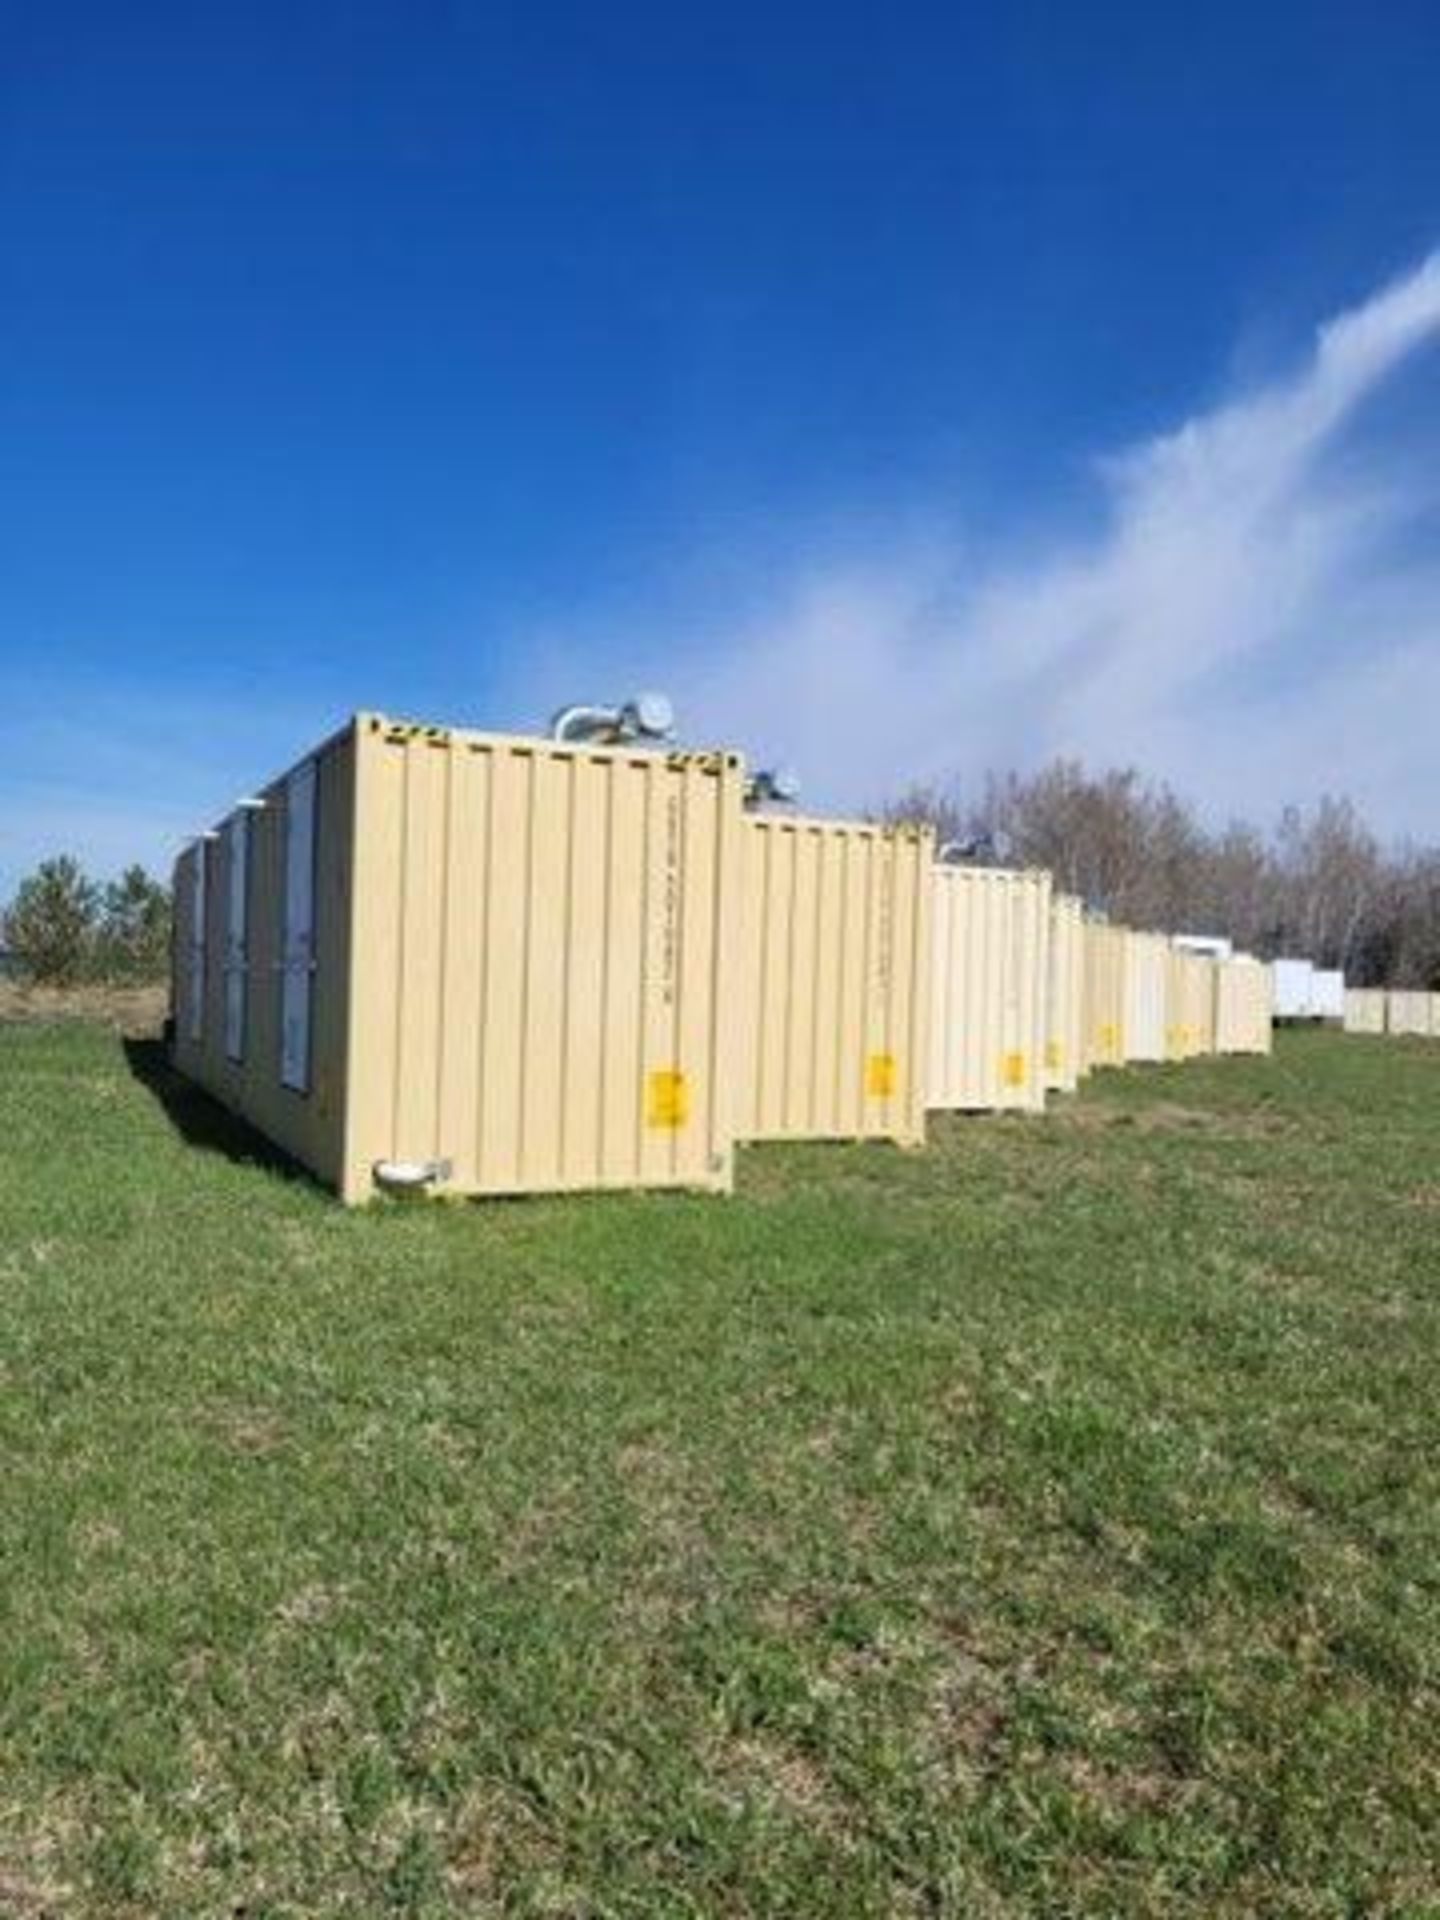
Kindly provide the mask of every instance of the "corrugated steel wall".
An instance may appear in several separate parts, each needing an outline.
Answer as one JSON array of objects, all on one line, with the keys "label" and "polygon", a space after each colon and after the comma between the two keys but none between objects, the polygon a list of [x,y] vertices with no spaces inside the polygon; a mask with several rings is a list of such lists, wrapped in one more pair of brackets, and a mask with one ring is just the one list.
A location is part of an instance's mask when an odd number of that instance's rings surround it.
[{"label": "corrugated steel wall", "polygon": [[1167,1013],[1170,943],[1165,935],[1125,930],[1123,942],[1123,1004],[1122,1021],[1125,1057],[1131,1062],[1162,1063],[1167,1055]]},{"label": "corrugated steel wall", "polygon": [[1043,1109],[1046,1089],[1045,1063],[1052,881],[1049,874],[941,865],[933,868],[932,986],[928,1092],[930,1108],[952,1110]]},{"label": "corrugated steel wall", "polygon": [[[181,856],[176,868],[172,995],[176,1065],[355,1201],[373,1193],[377,1162],[436,1163],[441,1192],[500,1193],[641,1185],[728,1189],[735,1138],[923,1138],[925,1108],[1042,1110],[1047,1089],[1070,1089],[1094,1065],[1270,1050],[1275,983],[1299,965],[1213,957],[1086,916],[1078,899],[1054,895],[1050,875],[935,865],[929,831],[745,812],[739,756],[596,747],[404,724],[365,714]],[[1347,1030],[1440,1035],[1440,994],[1347,994]]]},{"label": "corrugated steel wall", "polygon": [[1124,1025],[1124,950],[1126,930],[1095,918],[1085,922],[1084,946],[1085,964],[1084,995],[1085,1043],[1087,1069],[1119,1065],[1127,1058]]},{"label": "corrugated steel wall", "polygon": [[1389,1034],[1405,1036],[1429,1036],[1431,1031],[1430,997],[1425,991],[1415,990],[1390,989],[1386,996],[1386,1030]]},{"label": "corrugated steel wall", "polygon": [[1270,968],[1250,955],[1236,955],[1217,961],[1215,983],[1215,1051],[1224,1054],[1269,1054],[1273,1044],[1273,1007]]},{"label": "corrugated steel wall", "polygon": [[[287,954],[286,865],[293,846],[292,775],[264,789],[261,809],[233,814],[216,836],[197,842],[182,855],[175,873],[175,1066],[333,1185],[342,1185],[346,1103],[354,756],[352,734],[346,729],[295,770],[313,795],[311,936],[302,955]],[[285,1085],[285,1006],[296,999],[294,978],[309,1010],[306,1089]]]},{"label": "corrugated steel wall", "polygon": [[1084,1025],[1084,929],[1083,902],[1076,896],[1055,894],[1051,905],[1044,1077],[1046,1090],[1073,1092],[1085,1070]]},{"label": "corrugated steel wall", "polygon": [[365,1195],[375,1161],[449,1162],[444,1189],[463,1194],[630,1186],[729,1187],[732,1177],[733,960],[740,884],[742,769],[736,755],[635,752],[400,724],[364,715],[357,721],[354,988],[349,1034],[352,1085],[346,1158],[346,1196]]},{"label": "corrugated steel wall", "polygon": [[1346,990],[1344,1025],[1346,1032],[1351,1034],[1382,1035],[1386,1032],[1386,992],[1382,989],[1366,989],[1352,988]]},{"label": "corrugated steel wall", "polygon": [[733,1087],[736,1137],[744,1140],[883,1138],[914,1145],[924,1138],[924,1069],[930,983],[927,968],[933,835],[926,829],[748,813],[741,824],[741,915]]},{"label": "corrugated steel wall", "polygon": [[1169,987],[1167,1009],[1167,1059],[1181,1061],[1215,1052],[1216,974],[1217,962],[1208,956],[1172,947],[1169,962]]},{"label": "corrugated steel wall", "polygon": [[1193,1053],[1200,1057],[1213,1055],[1216,1051],[1217,961],[1213,956],[1191,955],[1190,959],[1188,1012],[1193,1044]]}]

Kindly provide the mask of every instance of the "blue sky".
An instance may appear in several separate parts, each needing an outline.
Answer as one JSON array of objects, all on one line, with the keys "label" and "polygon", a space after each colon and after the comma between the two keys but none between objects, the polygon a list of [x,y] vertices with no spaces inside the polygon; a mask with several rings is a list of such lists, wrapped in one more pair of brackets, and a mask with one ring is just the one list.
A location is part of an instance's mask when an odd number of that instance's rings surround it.
[{"label": "blue sky", "polygon": [[1432,7],[849,7],[78,7],[8,7],[0,104],[0,894],[36,856],[71,846],[100,868],[168,860],[174,843],[359,705],[482,725],[533,725],[558,701],[663,684],[693,739],[721,738],[796,763],[815,802],[860,805],[922,778],[1076,752],[1170,776],[1216,815],[1346,788],[1390,831],[1440,834],[1432,717],[1440,703],[1440,268],[1440,41]]}]

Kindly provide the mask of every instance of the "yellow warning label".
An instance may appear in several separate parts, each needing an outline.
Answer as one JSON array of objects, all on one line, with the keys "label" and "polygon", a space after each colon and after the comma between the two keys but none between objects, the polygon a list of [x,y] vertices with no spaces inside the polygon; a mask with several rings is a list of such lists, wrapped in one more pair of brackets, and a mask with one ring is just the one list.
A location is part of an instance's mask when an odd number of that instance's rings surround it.
[{"label": "yellow warning label", "polygon": [[1025,1086],[1028,1076],[1028,1065],[1026,1053],[1013,1051],[1004,1054],[1002,1064],[1002,1083],[1009,1088],[1019,1088]]},{"label": "yellow warning label", "polygon": [[871,1098],[886,1099],[894,1097],[898,1091],[899,1079],[898,1066],[894,1055],[889,1053],[877,1053],[869,1056],[866,1069],[866,1091]]},{"label": "yellow warning label", "polygon": [[1044,1059],[1046,1071],[1053,1073],[1061,1072],[1063,1065],[1063,1050],[1062,1045],[1059,1041],[1051,1040],[1045,1045]]},{"label": "yellow warning label", "polygon": [[653,1129],[675,1130],[685,1126],[690,1116],[690,1091],[687,1075],[676,1069],[658,1069],[649,1074],[647,1123]]}]

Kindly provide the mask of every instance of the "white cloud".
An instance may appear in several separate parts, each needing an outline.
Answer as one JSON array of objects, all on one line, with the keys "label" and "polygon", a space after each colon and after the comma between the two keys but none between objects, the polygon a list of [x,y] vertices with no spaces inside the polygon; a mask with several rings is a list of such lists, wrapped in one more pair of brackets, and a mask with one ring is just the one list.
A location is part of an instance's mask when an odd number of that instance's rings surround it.
[{"label": "white cloud", "polygon": [[[610,695],[650,680],[676,695],[687,738],[740,744],[754,760],[796,764],[813,804],[864,806],[911,781],[1036,763],[1060,751],[1165,777],[1213,811],[1269,814],[1285,800],[1347,790],[1385,830],[1440,836],[1440,784],[1433,773],[1440,697],[1440,555],[1426,563],[1413,531],[1428,513],[1440,528],[1440,461],[1413,465],[1360,429],[1365,402],[1440,333],[1440,254],[1323,327],[1302,366],[1097,465],[1101,532],[1066,546],[1038,537],[993,568],[951,534],[865,544],[851,528],[844,545],[778,583],[770,566],[736,614],[734,561],[650,616],[627,614],[624,634],[584,620],[563,640],[529,635],[515,650],[514,682],[480,704],[458,642],[441,685],[422,683],[411,659],[397,678],[435,717],[526,725],[565,698]],[[63,846],[105,873],[134,858],[165,867],[179,836],[216,817],[248,784],[281,768],[353,705],[385,698],[386,686],[335,684],[333,700],[141,694],[134,686],[69,686],[64,702],[0,684],[0,899],[25,867]]]},{"label": "white cloud", "polygon": [[1440,331],[1440,254],[1321,328],[1300,369],[1099,464],[1104,530],[1088,541],[1058,552],[1053,539],[991,573],[936,546],[819,563],[794,580],[774,611],[731,628],[715,620],[697,657],[675,660],[664,640],[614,651],[620,672],[645,673],[681,694],[688,734],[737,741],[757,755],[796,762],[817,801],[862,804],[917,778],[1034,762],[1060,750],[1103,762],[1129,761],[1176,784],[1214,811],[1273,809],[1286,799],[1346,788],[1390,830],[1440,831],[1440,800],[1432,772],[1440,658],[1440,576],[1403,554],[1405,531],[1440,499],[1440,468],[1429,483],[1388,464],[1382,448],[1355,455],[1348,442],[1366,400]]}]

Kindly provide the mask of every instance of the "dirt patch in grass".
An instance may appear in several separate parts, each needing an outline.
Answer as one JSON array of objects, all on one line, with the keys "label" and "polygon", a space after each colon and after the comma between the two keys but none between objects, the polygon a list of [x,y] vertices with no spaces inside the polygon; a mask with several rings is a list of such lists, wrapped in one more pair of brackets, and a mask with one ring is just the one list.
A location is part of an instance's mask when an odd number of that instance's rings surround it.
[{"label": "dirt patch in grass", "polygon": [[1081,1132],[1131,1131],[1142,1134],[1203,1133],[1219,1136],[1252,1137],[1294,1133],[1297,1129],[1293,1119],[1261,1109],[1203,1109],[1172,1102],[1158,1102],[1152,1105],[1124,1107],[1082,1102],[1057,1109],[1046,1118],[1049,1125],[1060,1124]]},{"label": "dirt patch in grass", "polygon": [[216,1408],[207,1414],[205,1423],[226,1447],[242,1455],[264,1455],[272,1452],[282,1444],[286,1433],[286,1423],[282,1415],[269,1408],[240,1406]]},{"label": "dirt patch in grass", "polygon": [[730,1741],[711,1755],[711,1774],[736,1793],[772,1805],[816,1832],[842,1836],[853,1822],[853,1812],[816,1760],[776,1737],[755,1736]]},{"label": "dirt patch in grass", "polygon": [[59,1915],[63,1909],[55,1890],[49,1889],[9,1868],[0,1864],[0,1913],[12,1920],[45,1920],[46,1916]]},{"label": "dirt patch in grass", "polygon": [[99,1023],[136,1037],[152,1037],[160,1033],[167,1012],[168,990],[163,984],[136,986],[82,986],[64,989],[24,985],[0,980],[0,1022],[49,1023],[62,1020],[80,1020]]}]

